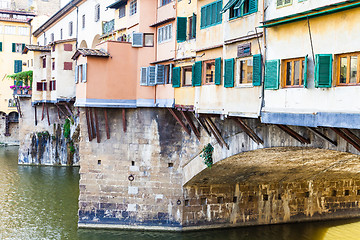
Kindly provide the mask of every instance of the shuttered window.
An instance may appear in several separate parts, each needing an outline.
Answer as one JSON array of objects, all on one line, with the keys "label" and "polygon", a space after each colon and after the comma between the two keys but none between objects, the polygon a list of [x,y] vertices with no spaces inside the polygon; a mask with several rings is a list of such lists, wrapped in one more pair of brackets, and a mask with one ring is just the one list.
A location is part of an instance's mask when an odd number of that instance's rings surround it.
[{"label": "shuttered window", "polygon": [[172,85],[175,89],[176,88],[180,87],[181,69],[180,67],[175,67],[173,68],[172,77]]},{"label": "shuttered window", "polygon": [[86,63],[82,65],[82,75],[81,73],[82,78],[82,82],[87,82],[87,63]]},{"label": "shuttered window", "polygon": [[292,5],[292,0],[276,0],[276,5],[277,7],[281,7],[285,6]]},{"label": "shuttered window", "polygon": [[47,89],[47,83],[45,82],[37,82],[37,91],[46,91]]},{"label": "shuttered window", "polygon": [[22,72],[22,60],[15,60],[14,63],[14,73]]},{"label": "shuttered window", "polygon": [[279,87],[279,76],[280,64],[280,60],[268,60],[270,61],[266,61],[265,68],[265,81],[264,85],[265,89],[272,90],[278,89]]},{"label": "shuttered window", "polygon": [[308,56],[305,56],[304,64],[303,75],[303,82],[304,88],[307,88],[307,68],[308,60]]},{"label": "shuttered window", "polygon": [[2,42],[0,42],[0,53],[2,50]]},{"label": "shuttered window", "polygon": [[316,57],[315,76],[315,87],[320,88],[327,88],[331,87],[332,81],[332,55],[330,54],[317,54]]},{"label": "shuttered window", "polygon": [[224,63],[225,72],[224,77],[224,87],[228,88],[230,87],[234,87],[234,60],[233,58],[231,59],[226,59]]},{"label": "shuttered window", "polygon": [[202,63],[201,61],[197,61],[196,63],[195,61],[194,67],[194,71],[193,71],[194,73],[192,81],[192,85],[195,86],[201,86],[202,74]]},{"label": "shuttered window", "polygon": [[222,0],[221,1],[217,1],[206,5],[201,8],[201,28],[204,28],[219,24],[220,23],[222,22],[222,15],[220,12],[222,9]]},{"label": "shuttered window", "polygon": [[186,39],[187,25],[187,18],[185,17],[178,17],[177,20],[177,40],[178,42],[187,40]]},{"label": "shuttered window", "polygon": [[215,58],[215,85],[221,85],[221,71],[222,73],[221,68],[222,68],[221,61],[222,63],[221,58],[217,58],[216,60]]},{"label": "shuttered window", "polygon": [[262,58],[260,54],[256,54],[258,55],[253,55],[253,86],[261,86],[262,70]]},{"label": "shuttered window", "polygon": [[56,89],[56,80],[52,80],[51,82],[50,80],[50,89],[48,90],[52,91],[55,91]]},{"label": "shuttered window", "polygon": [[238,2],[231,7],[229,9],[229,19],[240,17],[254,13],[256,13],[258,10],[258,0],[239,0]]}]

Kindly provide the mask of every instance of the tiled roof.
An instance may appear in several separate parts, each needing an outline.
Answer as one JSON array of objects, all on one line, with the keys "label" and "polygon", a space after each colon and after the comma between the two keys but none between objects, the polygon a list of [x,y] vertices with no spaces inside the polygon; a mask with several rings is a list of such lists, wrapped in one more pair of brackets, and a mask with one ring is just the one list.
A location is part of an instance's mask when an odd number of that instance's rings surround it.
[{"label": "tiled roof", "polygon": [[24,54],[25,52],[25,54],[29,51],[37,51],[46,52],[51,51],[51,48],[48,46],[31,45],[26,45],[23,51]]},{"label": "tiled roof", "polygon": [[104,57],[108,57],[111,55],[109,54],[103,50],[97,49],[89,49],[81,48],[77,50],[73,56],[72,59],[75,60],[81,55],[85,57],[86,56]]}]

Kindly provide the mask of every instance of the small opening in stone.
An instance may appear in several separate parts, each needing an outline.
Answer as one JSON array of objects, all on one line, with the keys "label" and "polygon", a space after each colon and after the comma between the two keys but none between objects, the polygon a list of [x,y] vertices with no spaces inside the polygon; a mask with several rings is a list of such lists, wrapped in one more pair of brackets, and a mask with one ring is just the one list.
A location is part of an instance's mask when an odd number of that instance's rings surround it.
[{"label": "small opening in stone", "polygon": [[336,190],[332,190],[331,195],[332,196],[336,196],[337,193]]},{"label": "small opening in stone", "polygon": [[171,168],[173,167],[173,163],[168,163],[168,167]]},{"label": "small opening in stone", "polygon": [[345,190],[345,194],[343,195],[348,196],[349,196],[350,193],[349,190]]},{"label": "small opening in stone", "polygon": [[357,195],[360,195],[360,190],[357,190]]},{"label": "small opening in stone", "polygon": [[305,198],[309,198],[310,194],[309,192],[305,192]]},{"label": "small opening in stone", "polygon": [[134,166],[135,166],[135,161],[131,161],[131,165]]},{"label": "small opening in stone", "polygon": [[218,203],[220,204],[224,203],[224,198],[222,197],[218,197],[217,200]]},{"label": "small opening in stone", "polygon": [[233,203],[237,203],[237,197],[235,195],[233,198]]},{"label": "small opening in stone", "polygon": [[189,200],[188,199],[184,201],[184,204],[185,206],[189,206]]},{"label": "small opening in stone", "polygon": [[248,201],[251,202],[253,201],[253,196],[250,195],[248,198]]},{"label": "small opening in stone", "polygon": [[206,201],[207,203],[206,198],[202,198],[200,199],[201,201],[200,200],[201,205],[206,205]]},{"label": "small opening in stone", "polygon": [[279,200],[283,199],[281,198],[281,194],[278,194],[278,200]]},{"label": "small opening in stone", "polygon": [[98,165],[101,165],[101,160],[98,160]]},{"label": "small opening in stone", "polygon": [[263,195],[263,200],[266,201],[268,201],[268,195],[266,194]]}]

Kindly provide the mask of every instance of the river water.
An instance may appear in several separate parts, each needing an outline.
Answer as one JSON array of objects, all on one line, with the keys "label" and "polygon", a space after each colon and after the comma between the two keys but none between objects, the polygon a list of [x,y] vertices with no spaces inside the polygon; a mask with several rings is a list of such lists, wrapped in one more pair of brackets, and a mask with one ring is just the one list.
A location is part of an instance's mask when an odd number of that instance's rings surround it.
[{"label": "river water", "polygon": [[110,239],[131,240],[155,239],[160,240],[228,240],[286,240],[356,240],[360,239],[360,219],[294,224],[289,224],[216,230],[180,233],[133,231],[113,231],[77,229],[77,201],[79,192],[78,187],[79,177],[78,168],[54,167],[22,166],[17,165],[17,147],[8,147],[0,149],[0,239],[9,239],[20,240],[35,239],[106,240]]}]

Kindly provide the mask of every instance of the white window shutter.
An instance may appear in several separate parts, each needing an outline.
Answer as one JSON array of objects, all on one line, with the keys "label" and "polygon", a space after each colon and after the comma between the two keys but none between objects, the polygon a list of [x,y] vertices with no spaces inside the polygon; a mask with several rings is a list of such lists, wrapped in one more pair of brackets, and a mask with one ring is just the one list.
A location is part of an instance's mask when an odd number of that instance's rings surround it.
[{"label": "white window shutter", "polygon": [[147,86],[147,68],[145,67],[141,67],[140,76],[140,85],[143,86]]},{"label": "white window shutter", "polygon": [[165,66],[163,65],[156,65],[155,67],[156,83],[157,84],[165,84]]},{"label": "white window shutter", "polygon": [[78,83],[78,66],[76,66],[75,69],[75,83]]},{"label": "white window shutter", "polygon": [[143,47],[143,33],[133,33],[132,36],[132,46],[135,47]]},{"label": "white window shutter", "polygon": [[86,63],[82,65],[82,82],[87,82],[87,63]]},{"label": "white window shutter", "polygon": [[169,72],[169,77],[168,84],[171,84],[172,82],[172,77],[173,65],[174,64],[170,63]]},{"label": "white window shutter", "polygon": [[156,71],[155,66],[151,66],[147,67],[147,85],[150,86],[154,86],[156,83],[156,77],[155,73]]}]

